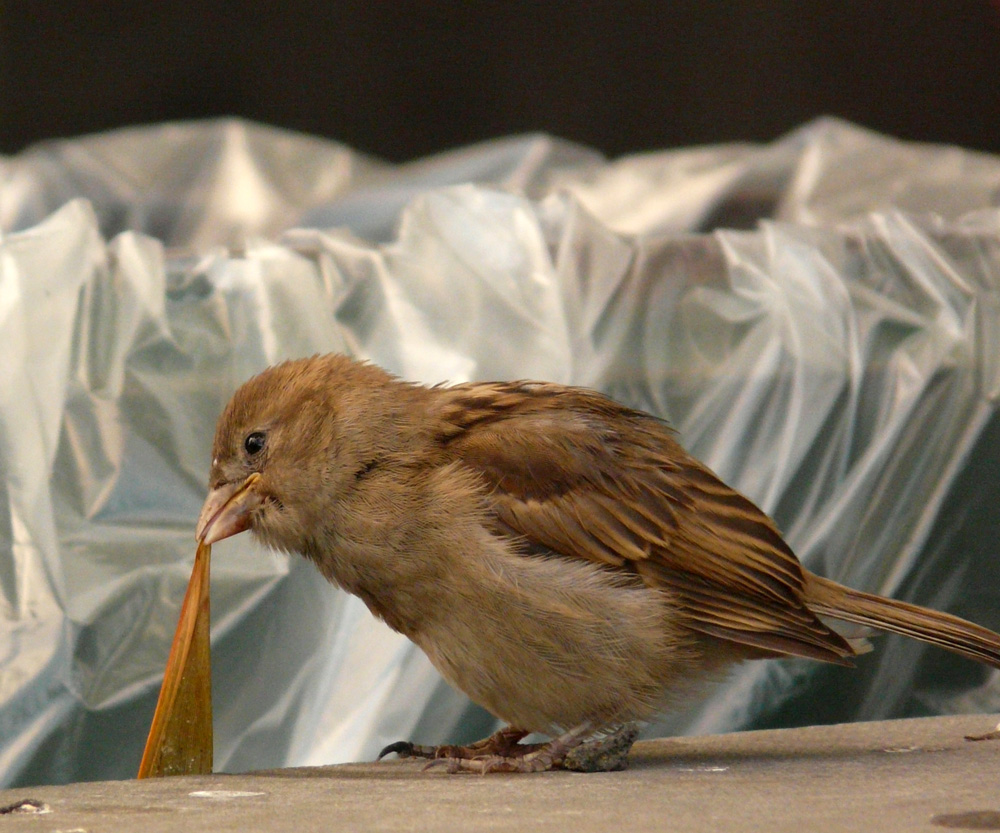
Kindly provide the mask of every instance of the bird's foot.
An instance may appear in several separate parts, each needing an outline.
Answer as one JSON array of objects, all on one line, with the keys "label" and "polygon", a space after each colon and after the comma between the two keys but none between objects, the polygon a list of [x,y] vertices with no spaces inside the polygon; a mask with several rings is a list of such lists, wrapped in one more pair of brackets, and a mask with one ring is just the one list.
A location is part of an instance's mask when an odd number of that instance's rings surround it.
[{"label": "bird's foot", "polygon": [[[424,771],[443,766],[449,773],[470,772],[481,774],[494,773],[516,773],[549,771],[557,768],[562,760],[558,753],[552,752],[546,748],[531,750],[525,754],[509,755],[485,755],[469,758],[443,757],[432,760],[424,767]],[[544,743],[543,748],[550,745]]]},{"label": "bird's foot", "polygon": [[626,768],[629,751],[639,732],[634,724],[627,724],[610,734],[588,740],[584,740],[592,730],[589,726],[579,727],[546,743],[525,745],[516,743],[504,754],[482,752],[471,756],[438,756],[424,768],[445,767],[448,772],[501,773],[537,772],[564,769],[585,772],[614,771]]},{"label": "bird's foot", "polygon": [[519,757],[534,750],[543,744],[522,745],[518,742],[530,732],[512,727],[506,727],[483,739],[467,746],[448,745],[434,746],[417,745],[407,741],[400,741],[389,745],[382,749],[376,760],[380,760],[387,755],[394,753],[401,758],[417,757],[435,760],[472,759],[488,757]]}]

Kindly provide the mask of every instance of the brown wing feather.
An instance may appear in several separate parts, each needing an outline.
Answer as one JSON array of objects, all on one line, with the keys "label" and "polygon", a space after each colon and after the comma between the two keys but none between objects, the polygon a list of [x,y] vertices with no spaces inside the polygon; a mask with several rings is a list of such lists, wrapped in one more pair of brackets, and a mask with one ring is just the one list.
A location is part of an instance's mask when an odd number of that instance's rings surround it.
[{"label": "brown wing feather", "polygon": [[477,471],[492,490],[492,503],[500,527],[524,538],[530,546],[636,573],[650,586],[667,588],[682,606],[693,630],[771,652],[800,655],[847,665],[854,652],[845,640],[822,623],[803,603],[804,572],[768,517],[685,452],[662,422],[589,391],[537,383],[470,384],[449,389],[442,412],[442,441],[449,454]]}]

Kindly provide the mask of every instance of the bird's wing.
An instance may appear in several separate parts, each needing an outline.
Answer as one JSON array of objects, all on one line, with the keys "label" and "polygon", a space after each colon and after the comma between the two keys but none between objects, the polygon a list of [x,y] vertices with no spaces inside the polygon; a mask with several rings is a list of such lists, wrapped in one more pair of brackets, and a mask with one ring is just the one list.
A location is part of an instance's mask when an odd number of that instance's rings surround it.
[{"label": "bird's wing", "polygon": [[847,642],[818,619],[803,602],[804,573],[798,561],[766,514],[681,449],[664,423],[590,391],[536,383],[471,384],[449,389],[442,415],[442,442],[449,455],[475,470],[488,486],[499,527],[524,539],[528,548],[584,559],[638,574],[647,585],[666,588],[684,609],[688,626],[699,632],[759,649],[762,653],[794,654],[848,665],[854,652]]}]

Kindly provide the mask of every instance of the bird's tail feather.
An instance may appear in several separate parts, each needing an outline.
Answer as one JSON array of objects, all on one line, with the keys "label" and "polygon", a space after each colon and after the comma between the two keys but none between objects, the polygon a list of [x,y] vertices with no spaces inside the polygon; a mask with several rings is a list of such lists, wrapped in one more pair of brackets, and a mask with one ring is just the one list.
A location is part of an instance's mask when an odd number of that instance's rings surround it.
[{"label": "bird's tail feather", "polygon": [[827,579],[809,574],[806,593],[807,604],[815,613],[907,636],[939,646],[974,660],[1000,668],[1000,635],[955,616],[915,605],[854,590]]}]

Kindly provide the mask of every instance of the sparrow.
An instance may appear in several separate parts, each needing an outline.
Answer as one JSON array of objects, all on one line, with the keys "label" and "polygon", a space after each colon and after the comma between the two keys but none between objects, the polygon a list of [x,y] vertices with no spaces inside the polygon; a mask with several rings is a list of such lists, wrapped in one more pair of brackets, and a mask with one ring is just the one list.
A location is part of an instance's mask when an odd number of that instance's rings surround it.
[{"label": "sparrow", "polygon": [[[471,746],[423,747],[401,741],[382,750],[442,761],[450,771],[531,772],[567,766],[578,750],[688,700],[738,661],[793,656],[849,666],[862,647],[829,624],[830,619],[911,636],[1000,669],[1000,635],[951,615],[847,588],[804,569],[769,517],[683,449],[665,422],[588,389],[531,381],[475,383],[428,387],[402,381],[379,368],[338,354],[282,362],[255,376],[236,391],[217,423],[208,494],[197,525],[196,539],[207,545],[246,530],[274,550],[304,555],[334,585],[361,598],[374,615],[418,645],[445,679],[506,724],[499,732]],[[533,731],[553,738],[537,745],[520,742]]]}]

